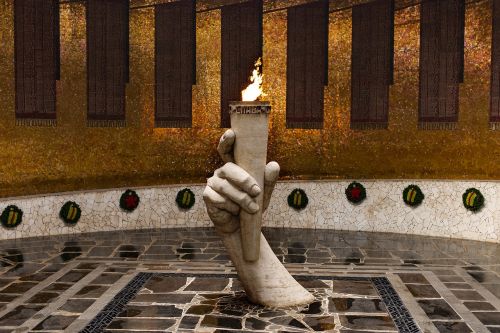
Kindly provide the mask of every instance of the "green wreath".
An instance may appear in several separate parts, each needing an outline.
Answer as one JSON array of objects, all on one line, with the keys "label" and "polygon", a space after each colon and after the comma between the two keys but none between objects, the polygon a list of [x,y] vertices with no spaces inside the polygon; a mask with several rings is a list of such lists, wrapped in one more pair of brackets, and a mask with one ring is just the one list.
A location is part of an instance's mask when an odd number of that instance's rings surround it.
[{"label": "green wreath", "polygon": [[188,209],[192,208],[195,203],[195,195],[190,189],[186,188],[179,191],[176,197],[176,202],[179,208],[184,209]]},{"label": "green wreath", "polygon": [[140,202],[140,199],[136,192],[130,189],[128,189],[121,195],[120,200],[120,208],[126,211],[131,212],[135,210],[138,206]]},{"label": "green wreath", "polygon": [[76,203],[72,201],[67,201],[61,208],[59,214],[60,217],[65,223],[73,225],[77,223],[79,220],[81,216],[81,210],[80,206]]},{"label": "green wreath", "polygon": [[484,197],[480,191],[478,189],[474,188],[469,188],[463,193],[462,197],[465,208],[471,211],[475,212],[479,210],[483,207],[484,203]]},{"label": "green wreath", "polygon": [[408,205],[414,207],[418,206],[421,204],[425,197],[419,186],[412,184],[411,184],[404,189],[402,195],[404,202]]},{"label": "green wreath", "polygon": [[18,226],[22,221],[22,219],[23,213],[21,209],[14,205],[10,205],[5,208],[0,216],[0,219],[3,226],[7,228],[14,228]]},{"label": "green wreath", "polygon": [[301,210],[305,208],[308,204],[308,199],[307,195],[304,190],[297,188],[292,191],[289,195],[287,199],[288,203],[289,206],[297,210]]},{"label": "green wreath", "polygon": [[366,191],[365,187],[361,184],[357,182],[353,181],[355,182],[350,183],[348,187],[345,189],[345,193],[348,200],[352,203],[361,203],[366,197]]}]

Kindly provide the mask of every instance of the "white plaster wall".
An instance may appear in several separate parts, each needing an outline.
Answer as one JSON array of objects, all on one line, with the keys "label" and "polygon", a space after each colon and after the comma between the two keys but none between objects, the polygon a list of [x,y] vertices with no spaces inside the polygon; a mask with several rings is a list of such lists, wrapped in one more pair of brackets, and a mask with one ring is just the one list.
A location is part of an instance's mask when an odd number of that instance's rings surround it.
[{"label": "white plaster wall", "polygon": [[[448,181],[406,180],[402,181],[380,180],[371,180],[361,181],[367,191],[367,199],[359,205],[354,205],[346,200],[344,192],[351,180],[332,181],[282,182],[277,184],[268,210],[264,216],[264,226],[405,233],[496,242],[500,242],[500,182]],[[124,189],[66,193],[29,197],[0,199],[0,211],[10,204],[18,205],[24,211],[23,222],[15,229],[0,228],[0,239],[4,239],[99,231],[177,227],[205,227],[211,225],[201,196],[204,185],[182,185],[135,189],[141,199],[139,207],[132,213],[123,212],[119,207],[119,199]],[[462,193],[469,187],[475,187],[481,190],[485,198],[485,205],[481,211],[474,213],[464,209],[462,202]],[[68,199],[77,202],[83,210],[80,221],[74,226],[66,226],[58,216],[60,208]],[[414,208],[406,206],[402,199],[402,190],[411,183],[419,185],[426,197],[421,206]],[[292,190],[298,187],[304,189],[309,197],[309,204],[303,211],[296,211],[287,205],[287,197]],[[185,211],[178,208],[175,202],[176,192],[188,186],[195,193],[196,202],[191,210]]]}]

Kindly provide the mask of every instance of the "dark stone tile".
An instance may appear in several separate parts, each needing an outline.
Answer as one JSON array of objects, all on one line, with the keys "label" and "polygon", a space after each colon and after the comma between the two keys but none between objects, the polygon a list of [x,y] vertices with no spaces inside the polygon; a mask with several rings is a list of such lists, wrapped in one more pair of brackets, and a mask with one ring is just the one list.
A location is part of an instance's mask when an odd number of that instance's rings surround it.
[{"label": "dark stone tile", "polygon": [[485,325],[500,325],[500,312],[473,312],[474,315]]},{"label": "dark stone tile", "polygon": [[465,302],[463,303],[469,310],[474,311],[489,311],[496,310],[496,308],[492,305],[490,303],[484,302],[480,302],[468,301],[470,302]]},{"label": "dark stone tile", "polygon": [[491,333],[500,333],[500,327],[487,326],[487,328],[490,332]]},{"label": "dark stone tile", "polygon": [[452,290],[453,293],[458,299],[463,300],[484,300],[484,296],[483,298],[480,294],[473,290]]},{"label": "dark stone tile", "polygon": [[275,324],[281,325],[289,327],[302,329],[306,329],[307,327],[296,319],[293,318],[289,316],[285,316],[283,317],[279,317],[271,319],[270,322],[274,323]]},{"label": "dark stone tile", "polygon": [[337,280],[333,280],[333,291],[337,293],[357,295],[372,296],[378,296],[378,293],[370,281],[357,281]]},{"label": "dark stone tile", "polygon": [[176,321],[173,319],[155,319],[129,318],[115,318],[107,328],[110,329],[135,330],[165,330],[169,328],[174,325]]},{"label": "dark stone tile", "polygon": [[470,328],[466,323],[462,322],[448,322],[442,321],[444,322],[433,322],[436,327],[439,331],[441,333],[464,333],[473,332]]},{"label": "dark stone tile", "polygon": [[1,291],[1,293],[6,294],[22,294],[29,290],[35,286],[37,285],[37,283],[31,282],[16,282],[9,285]]},{"label": "dark stone tile", "polygon": [[418,302],[421,307],[430,319],[461,319],[458,315],[450,306],[447,302],[441,299],[437,299],[433,300],[419,300]]},{"label": "dark stone tile", "polygon": [[333,330],[335,327],[335,322],[333,317],[329,316],[316,317],[312,316],[308,317],[310,316],[304,318],[304,322],[315,331],[326,331]]},{"label": "dark stone tile", "polygon": [[180,317],[182,314],[182,310],[178,308],[173,305],[151,305],[145,306],[131,305],[127,305],[124,311],[121,312],[117,317],[149,317],[153,318],[166,317]]},{"label": "dark stone tile", "polygon": [[44,307],[40,305],[22,305],[15,308],[0,319],[0,326],[18,326],[28,319],[32,317],[36,313]]},{"label": "dark stone tile", "polygon": [[66,264],[60,264],[54,263],[47,266],[42,269],[41,268],[41,272],[49,272],[54,273],[58,271],[66,266]]},{"label": "dark stone tile", "polygon": [[26,303],[31,304],[42,304],[49,303],[60,295],[59,293],[51,292],[39,292],[29,299]]},{"label": "dark stone tile", "polygon": [[187,281],[187,277],[171,277],[153,276],[144,286],[144,288],[148,289],[155,293],[165,293],[172,292],[177,290],[185,285]]},{"label": "dark stone tile", "polygon": [[68,289],[73,285],[69,283],[60,283],[56,282],[49,285],[49,286],[44,289],[44,291],[60,291],[60,292],[64,291]]},{"label": "dark stone tile", "polygon": [[199,260],[208,261],[212,259],[216,256],[216,254],[212,254],[196,253],[188,253],[180,256],[180,259],[185,260]]},{"label": "dark stone tile", "polygon": [[439,279],[443,282],[465,282],[464,279],[458,276],[454,275],[447,275],[443,276],[438,276]]},{"label": "dark stone tile", "polygon": [[321,301],[315,301],[317,302],[310,303],[305,310],[301,311],[301,313],[308,314],[321,314],[322,312],[322,305]]},{"label": "dark stone tile", "polygon": [[255,330],[265,330],[268,325],[268,323],[266,322],[253,317],[252,317],[245,319],[245,327],[246,329]]},{"label": "dark stone tile", "polygon": [[437,291],[430,285],[412,284],[406,284],[406,286],[415,298],[439,298],[441,297]]},{"label": "dark stone tile", "polygon": [[288,248],[288,255],[304,255],[307,250],[306,248]]},{"label": "dark stone tile", "polygon": [[242,329],[242,325],[241,320],[240,318],[236,318],[221,316],[209,315],[205,315],[200,325],[200,327],[213,327],[233,329]]},{"label": "dark stone tile", "polygon": [[347,328],[353,329],[383,330],[397,330],[391,318],[387,316],[383,316],[349,315],[345,316],[341,315],[339,317],[342,325]]},{"label": "dark stone tile", "polygon": [[229,284],[229,279],[225,278],[206,278],[198,277],[188,285],[185,289],[187,291],[221,291]]},{"label": "dark stone tile", "polygon": [[38,282],[42,281],[46,279],[52,275],[52,273],[46,272],[38,272],[38,273],[25,276],[19,279],[21,281],[31,281]]},{"label": "dark stone tile", "polygon": [[63,330],[71,324],[77,317],[78,316],[69,316],[56,315],[52,316],[49,316],[34,328],[33,331],[46,330]]},{"label": "dark stone tile", "polygon": [[96,300],[90,299],[68,299],[65,304],[58,309],[60,310],[72,313],[82,313],[92,305],[95,301]]},{"label": "dark stone tile", "polygon": [[97,268],[100,264],[98,263],[81,263],[74,269],[81,270],[93,270]]},{"label": "dark stone tile", "polygon": [[141,252],[126,251],[128,252],[117,252],[116,256],[122,258],[130,258],[135,259],[139,257],[140,253]]},{"label": "dark stone tile", "polygon": [[265,310],[258,314],[259,317],[264,318],[271,318],[275,317],[284,316],[286,313],[284,311],[278,310]]},{"label": "dark stone tile", "polygon": [[306,261],[306,257],[303,255],[285,255],[284,258],[284,262],[287,263],[305,263]]},{"label": "dark stone tile", "polygon": [[176,251],[176,253],[181,254],[187,254],[200,253],[202,252],[201,249],[197,249],[183,248],[177,248]]},{"label": "dark stone tile", "polygon": [[386,313],[386,308],[382,301],[378,299],[349,298],[329,298],[329,312],[355,312],[378,313]]},{"label": "dark stone tile", "polygon": [[122,274],[104,273],[102,274],[91,282],[90,284],[99,284],[110,285],[114,283],[120,279],[123,275]]},{"label": "dark stone tile", "polygon": [[151,246],[143,253],[147,254],[160,255],[174,254],[174,251],[173,251],[171,246]]},{"label": "dark stone tile", "polygon": [[187,316],[183,316],[179,326],[180,329],[195,329],[195,328],[198,323],[200,319],[200,317],[196,316],[191,316],[185,315]]},{"label": "dark stone tile", "polygon": [[80,252],[64,252],[60,254],[59,257],[62,261],[63,262],[68,262],[80,256],[81,256],[82,253]]},{"label": "dark stone tile", "polygon": [[117,251],[122,252],[139,252],[144,250],[144,247],[142,246],[126,244],[123,244],[118,247]]},{"label": "dark stone tile", "polygon": [[494,295],[498,298],[500,299],[500,284],[483,284],[484,287],[488,290]]},{"label": "dark stone tile", "polygon": [[140,260],[155,261],[173,260],[177,260],[179,257],[179,255],[168,255],[170,254],[163,255],[157,254],[159,255],[145,254],[139,257]]},{"label": "dark stone tile", "polygon": [[475,280],[481,283],[494,283],[499,284],[500,282],[500,278],[496,274],[491,272],[477,271],[467,271],[468,274],[472,276]]},{"label": "dark stone tile", "polygon": [[190,302],[196,294],[138,294],[132,301],[139,302],[152,302],[159,303],[180,304],[185,304]]},{"label": "dark stone tile", "polygon": [[192,305],[186,312],[187,314],[202,315],[211,313],[214,309],[214,306],[212,305]]},{"label": "dark stone tile", "polygon": [[320,280],[298,280],[299,284],[300,284],[305,288],[315,289],[320,288],[328,288],[327,284],[326,284]]},{"label": "dark stone tile", "polygon": [[333,253],[336,258],[362,258],[364,257],[362,253],[360,252],[359,248],[331,248],[332,253]]},{"label": "dark stone tile", "polygon": [[83,278],[84,277],[90,272],[86,271],[76,271],[72,270],[57,280],[59,282],[76,282]]},{"label": "dark stone tile", "polygon": [[89,285],[87,285],[77,292],[74,297],[77,298],[98,298],[109,289],[109,286]]},{"label": "dark stone tile", "polygon": [[397,275],[399,276],[404,283],[411,283],[426,284],[430,284],[429,282],[422,274],[418,273],[398,273]]},{"label": "dark stone tile", "polygon": [[86,255],[86,257],[109,257],[113,252],[115,248],[114,246],[99,246],[91,249]]},{"label": "dark stone tile", "polygon": [[466,283],[444,283],[447,288],[452,289],[473,289],[471,288],[473,287]]},{"label": "dark stone tile", "polygon": [[0,302],[4,302],[6,303],[10,302],[20,296],[21,295],[13,294],[0,294]]}]

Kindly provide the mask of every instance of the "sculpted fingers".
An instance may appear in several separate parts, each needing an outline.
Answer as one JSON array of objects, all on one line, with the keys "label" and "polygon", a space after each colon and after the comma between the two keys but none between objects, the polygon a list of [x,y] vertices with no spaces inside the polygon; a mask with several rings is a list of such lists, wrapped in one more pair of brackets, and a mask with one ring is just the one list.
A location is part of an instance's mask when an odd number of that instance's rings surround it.
[{"label": "sculpted fingers", "polygon": [[223,134],[223,135],[220,140],[217,149],[218,152],[224,162],[232,162],[234,161],[233,154],[233,147],[235,140],[235,134],[233,130],[229,129]]},{"label": "sculpted fingers", "polygon": [[233,163],[226,163],[225,165],[216,171],[216,175],[222,178],[227,180],[241,189],[252,197],[256,196],[261,193],[261,190],[254,178],[250,176],[247,172],[237,165]]},{"label": "sculpted fingers", "polygon": [[225,198],[208,186],[204,189],[203,197],[205,202],[207,206],[214,207],[227,211],[233,215],[237,215],[239,213],[240,207],[235,203]]},{"label": "sculpted fingers", "polygon": [[264,210],[266,210],[270,202],[271,197],[276,183],[278,179],[279,175],[280,168],[277,162],[272,161],[267,164],[265,170],[265,180],[263,205]]},{"label": "sculpted fingers", "polygon": [[209,187],[222,196],[227,198],[232,201],[238,205],[243,209],[249,213],[252,214],[258,211],[259,207],[248,194],[242,191],[236,187],[228,181],[215,176],[208,179],[207,184]]}]

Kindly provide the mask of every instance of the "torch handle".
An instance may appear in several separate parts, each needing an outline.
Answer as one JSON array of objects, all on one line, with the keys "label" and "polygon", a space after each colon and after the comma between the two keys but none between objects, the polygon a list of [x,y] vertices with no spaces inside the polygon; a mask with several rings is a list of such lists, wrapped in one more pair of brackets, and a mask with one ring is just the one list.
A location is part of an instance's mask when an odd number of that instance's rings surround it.
[{"label": "torch handle", "polygon": [[264,177],[267,154],[268,128],[268,118],[266,114],[254,115],[231,114],[231,127],[235,133],[234,157],[235,163],[241,167],[253,177],[261,189],[261,194],[254,198],[256,202],[259,206],[259,210],[253,214],[248,213],[243,210],[240,211],[240,225],[243,256],[246,261],[255,261],[259,259],[260,242],[261,236],[262,215],[264,184]]}]

